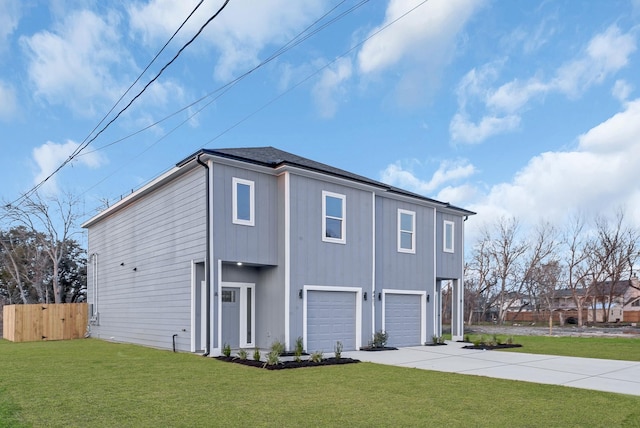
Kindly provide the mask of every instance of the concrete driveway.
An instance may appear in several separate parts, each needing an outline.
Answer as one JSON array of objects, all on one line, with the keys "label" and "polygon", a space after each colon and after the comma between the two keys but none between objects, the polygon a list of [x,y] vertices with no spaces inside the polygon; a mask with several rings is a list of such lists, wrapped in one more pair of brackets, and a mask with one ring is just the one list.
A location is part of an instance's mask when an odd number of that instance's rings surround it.
[{"label": "concrete driveway", "polygon": [[640,396],[640,362],[608,360],[508,352],[462,349],[466,344],[448,341],[446,346],[422,346],[402,348],[397,350],[373,352],[359,351],[344,352],[344,356],[374,363],[421,369],[472,375],[565,386],[634,395]]}]

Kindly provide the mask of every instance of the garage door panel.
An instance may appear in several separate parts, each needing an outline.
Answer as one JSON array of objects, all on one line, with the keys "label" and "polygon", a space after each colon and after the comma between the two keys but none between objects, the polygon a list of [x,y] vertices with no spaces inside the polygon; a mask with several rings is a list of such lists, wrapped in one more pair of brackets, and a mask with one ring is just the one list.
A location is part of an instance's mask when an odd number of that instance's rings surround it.
[{"label": "garage door panel", "polygon": [[307,296],[307,351],[312,352],[317,351],[332,352],[337,341],[341,341],[345,350],[355,350],[356,342],[356,293],[352,292],[324,291],[308,291]]},{"label": "garage door panel", "polygon": [[387,293],[385,296],[385,330],[388,334],[388,345],[397,347],[402,346],[412,346],[421,345],[422,295],[412,294],[397,294]]}]

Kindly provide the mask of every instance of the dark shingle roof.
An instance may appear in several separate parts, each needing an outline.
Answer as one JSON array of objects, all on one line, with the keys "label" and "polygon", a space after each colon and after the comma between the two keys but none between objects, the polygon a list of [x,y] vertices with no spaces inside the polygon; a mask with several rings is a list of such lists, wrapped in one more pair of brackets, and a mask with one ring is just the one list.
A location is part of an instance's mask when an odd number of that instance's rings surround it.
[{"label": "dark shingle roof", "polygon": [[466,215],[474,215],[475,213],[449,204],[379,182],[353,173],[318,162],[272,147],[250,147],[246,148],[204,149],[179,162],[176,166],[181,166],[192,160],[199,154],[204,154],[222,157],[255,164],[272,168],[276,168],[282,165],[287,165],[294,166],[313,171],[331,175],[382,188],[390,192],[404,195],[435,203],[454,210],[459,211]]}]

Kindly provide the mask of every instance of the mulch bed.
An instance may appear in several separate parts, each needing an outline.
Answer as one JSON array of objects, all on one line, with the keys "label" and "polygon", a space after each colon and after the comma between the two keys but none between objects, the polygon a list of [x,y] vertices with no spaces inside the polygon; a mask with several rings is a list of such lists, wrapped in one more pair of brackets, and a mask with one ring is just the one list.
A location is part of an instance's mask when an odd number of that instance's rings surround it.
[{"label": "mulch bed", "polygon": [[478,345],[469,345],[461,347],[464,349],[485,350],[505,349],[512,348],[518,348],[523,346],[520,344],[500,344],[492,345],[484,344],[480,344]]},{"label": "mulch bed", "polygon": [[381,351],[396,350],[399,348],[393,347],[377,347],[368,346],[364,347],[361,347],[360,350],[363,351],[372,352]]},{"label": "mulch bed", "polygon": [[442,346],[447,345],[447,343],[443,343],[439,342],[437,343],[426,343],[425,346]]},{"label": "mulch bed", "polygon": [[249,359],[242,359],[235,357],[219,356],[215,358],[222,361],[245,365],[252,367],[263,368],[269,370],[273,370],[290,369],[308,367],[326,366],[359,363],[360,360],[349,358],[326,358],[319,362],[314,362],[310,360],[304,360],[299,362],[293,361],[282,361],[275,365],[268,365],[263,361],[257,361]]}]

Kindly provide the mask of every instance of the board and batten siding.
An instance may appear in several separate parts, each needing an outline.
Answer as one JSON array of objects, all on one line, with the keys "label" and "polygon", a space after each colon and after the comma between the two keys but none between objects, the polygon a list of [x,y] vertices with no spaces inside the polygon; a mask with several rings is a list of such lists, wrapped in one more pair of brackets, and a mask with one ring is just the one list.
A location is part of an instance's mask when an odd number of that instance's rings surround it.
[{"label": "board and batten siding", "polygon": [[[213,167],[214,181],[213,187],[214,223],[213,237],[214,241],[214,256],[215,260],[232,261],[269,265],[277,265],[277,248],[278,228],[277,215],[278,193],[277,180],[275,176],[241,168],[215,163]],[[254,226],[241,225],[233,223],[233,177],[254,181],[255,209],[255,221]]]},{"label": "board and batten siding", "polygon": [[[463,229],[464,223],[463,216],[440,212],[438,211],[436,215],[436,249],[437,253],[436,262],[436,277],[444,279],[456,279],[461,278],[463,274],[462,269],[463,259]],[[443,250],[444,221],[452,221],[454,224],[454,253],[444,252]]]},{"label": "board and batten siding", "polygon": [[[291,174],[290,184],[291,216],[290,232],[291,250],[291,287],[290,291],[291,311],[291,328],[290,335],[292,344],[297,336],[302,336],[303,301],[299,297],[299,290],[308,285],[347,287],[357,287],[371,294],[372,274],[372,247],[373,243],[372,192],[331,182]],[[322,205],[323,191],[346,195],[346,244],[322,241],[322,226],[323,218]],[[371,305],[363,305],[362,322],[363,337],[368,338],[371,334]]]},{"label": "board and batten siding", "polygon": [[[90,252],[98,255],[98,304],[99,324],[90,326],[92,336],[104,339],[141,344],[147,346],[170,349],[175,333],[177,350],[190,351],[191,283],[191,261],[204,261],[206,249],[205,169],[195,168],[179,176],[150,193],[89,226],[88,236]],[[94,264],[88,263],[88,303],[94,303],[92,282]]]},{"label": "board and batten siding", "polygon": [[[376,202],[376,285],[378,289],[387,288],[407,290],[429,290],[428,285],[433,286],[434,273],[433,260],[433,241],[434,237],[433,226],[433,208],[378,196]],[[415,212],[415,253],[408,253],[398,252],[398,218],[398,209],[406,210]]]}]

